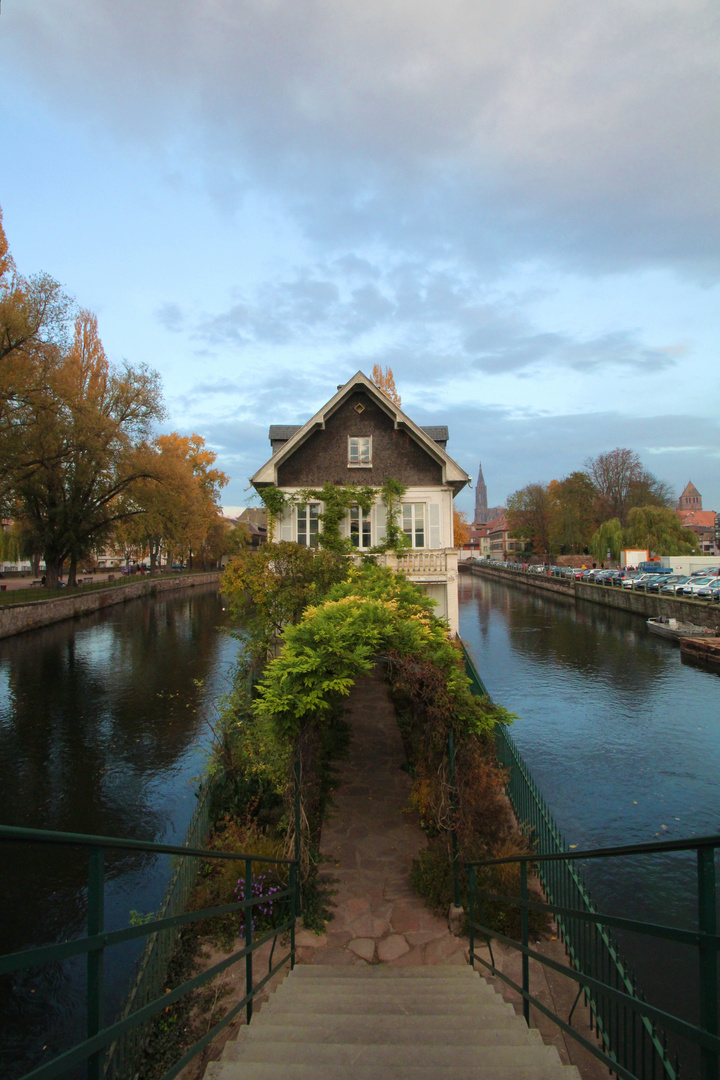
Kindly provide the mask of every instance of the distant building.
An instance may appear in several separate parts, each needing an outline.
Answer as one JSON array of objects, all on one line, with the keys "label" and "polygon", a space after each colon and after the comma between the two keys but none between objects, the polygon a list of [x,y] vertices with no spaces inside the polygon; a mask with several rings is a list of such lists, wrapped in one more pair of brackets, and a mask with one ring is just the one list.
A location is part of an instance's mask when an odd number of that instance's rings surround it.
[{"label": "distant building", "polygon": [[491,559],[498,561],[516,561],[523,550],[523,541],[512,536],[509,527],[506,517],[504,513],[488,526],[490,554]]},{"label": "distant building", "polygon": [[702,511],[702,496],[690,480],[679,498],[677,510],[681,511]]},{"label": "distant building", "polygon": [[482,465],[480,462],[476,488],[475,509],[474,524],[476,528],[487,524],[493,521],[501,515],[504,511],[505,507],[493,507],[489,508],[487,502],[487,489],[483,474]]},{"label": "distant building", "polygon": [[690,480],[678,500],[677,512],[683,527],[693,531],[698,538],[702,553],[706,555],[715,555],[720,554],[720,549],[718,533],[716,527],[716,511],[704,511],[702,507],[702,496]]}]

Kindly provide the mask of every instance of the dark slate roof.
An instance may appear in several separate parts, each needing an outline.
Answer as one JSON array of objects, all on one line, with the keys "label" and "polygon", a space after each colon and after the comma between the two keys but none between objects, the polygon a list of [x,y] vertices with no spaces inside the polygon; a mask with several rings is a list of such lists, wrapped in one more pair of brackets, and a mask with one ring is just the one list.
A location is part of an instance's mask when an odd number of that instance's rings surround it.
[{"label": "dark slate roof", "polygon": [[281,440],[287,441],[289,439],[300,429],[301,425],[270,425],[269,432],[269,437],[270,441]]},{"label": "dark slate roof", "polygon": [[447,425],[439,425],[437,426],[425,426],[421,428],[430,438],[437,442],[446,442],[449,438],[449,433]]},{"label": "dark slate roof", "polygon": [[[299,430],[302,425],[270,425],[269,432],[269,441],[274,442],[287,441]],[[422,427],[422,430],[434,441],[441,443],[446,443],[449,437],[448,427],[444,425]]]}]

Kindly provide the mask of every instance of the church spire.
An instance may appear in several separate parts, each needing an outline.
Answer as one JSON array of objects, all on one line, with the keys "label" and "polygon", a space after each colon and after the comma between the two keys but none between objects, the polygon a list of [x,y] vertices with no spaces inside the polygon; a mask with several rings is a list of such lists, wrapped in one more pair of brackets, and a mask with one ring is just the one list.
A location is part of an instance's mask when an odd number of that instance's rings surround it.
[{"label": "church spire", "polygon": [[487,501],[487,489],[483,474],[482,465],[480,462],[476,488],[475,511],[475,524],[486,523],[488,510]]}]

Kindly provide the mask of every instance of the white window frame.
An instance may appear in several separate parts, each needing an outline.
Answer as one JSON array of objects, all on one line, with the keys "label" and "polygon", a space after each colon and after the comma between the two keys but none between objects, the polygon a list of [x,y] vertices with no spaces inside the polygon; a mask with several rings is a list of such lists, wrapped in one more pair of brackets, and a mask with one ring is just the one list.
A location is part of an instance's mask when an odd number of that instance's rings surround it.
[{"label": "white window frame", "polygon": [[[322,504],[318,502],[299,503],[296,512],[296,534],[298,543],[310,547],[319,547],[320,526],[319,515],[322,509]],[[315,528],[311,528],[314,523]]]},{"label": "white window frame", "polygon": [[348,436],[348,468],[372,468],[372,436],[362,437],[358,437]]},{"label": "white window frame", "polygon": [[[356,505],[348,510],[347,523],[347,534],[354,548],[358,550],[366,550],[372,547],[372,513],[363,511],[360,506]],[[357,526],[353,530],[353,524]]]},{"label": "white window frame", "polygon": [[[404,534],[410,540],[411,549],[427,548],[427,511],[425,502],[408,502],[401,504],[401,527]],[[417,542],[419,533],[422,537],[422,543]],[[406,523],[409,519],[410,529],[406,529]]]}]

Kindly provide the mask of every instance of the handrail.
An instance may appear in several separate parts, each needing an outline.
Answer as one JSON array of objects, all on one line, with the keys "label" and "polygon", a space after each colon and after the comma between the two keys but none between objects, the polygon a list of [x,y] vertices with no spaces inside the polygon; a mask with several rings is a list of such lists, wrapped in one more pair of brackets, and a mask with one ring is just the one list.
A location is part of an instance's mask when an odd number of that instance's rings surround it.
[{"label": "handrail", "polygon": [[[720,846],[720,834],[691,840],[671,841],[549,854],[537,854],[465,863],[469,879],[469,897],[470,957],[487,967],[521,994],[526,1007],[531,1003],[553,1018],[548,1010],[530,993],[527,958],[531,958],[577,982],[580,992],[600,994],[622,1004],[624,1025],[627,1031],[627,1008],[647,1021],[661,1023],[664,1029],[673,1031],[700,1047],[703,1080],[717,1080],[720,1048],[717,1012],[717,955],[720,950],[720,936],[717,932],[714,853]],[[568,916],[580,923],[613,926],[697,946],[699,955],[700,981],[700,1024],[693,1024],[650,1005],[634,993],[625,993],[586,971],[572,970],[529,948],[527,914],[530,909],[556,916]],[[527,868],[531,864],[592,858],[613,858],[667,852],[681,852],[695,849],[697,854],[699,930],[695,932],[589,911],[582,911],[563,905],[529,900],[527,890]],[[523,912],[521,944],[475,921],[475,899],[493,900],[516,905]],[[475,953],[475,933],[498,940],[521,952],[523,959],[523,983],[520,987],[496,968],[491,954],[491,964]],[[521,867],[521,897],[504,896],[477,889],[476,872],[485,867],[517,862]],[[579,1041],[619,1076],[635,1080],[638,1074],[621,1061],[616,1052],[605,1053],[581,1037]],[[578,1033],[562,1023],[563,1030],[577,1038]],[[677,1075],[677,1069],[667,1075]]]},{"label": "handrail", "polygon": [[[720,845],[720,835],[594,849],[569,851],[516,746],[503,724],[495,729],[498,758],[508,771],[507,792],[519,823],[540,848],[540,853],[467,863],[471,906],[475,903],[477,868],[514,863],[520,865],[521,897],[491,897],[520,907],[523,944],[518,944],[475,922],[474,906],[470,912],[471,955],[517,991],[523,997],[523,1011],[527,1021],[531,1003],[621,1077],[632,1080],[661,1076],[676,1080],[681,1072],[677,1057],[674,1066],[669,1060],[664,1029],[676,1032],[701,1048],[702,1080],[718,1080],[717,960],[719,943],[715,921],[715,851]],[[688,931],[599,913],[576,865],[578,860],[695,851],[698,863],[698,931]],[[685,1023],[647,1004],[610,931],[612,927],[696,946],[700,957],[701,1025],[678,1030]],[[567,1023],[530,995],[528,965],[530,957],[557,969],[578,984],[578,999],[583,993],[602,1048],[580,1034]],[[527,924],[530,909],[554,915],[571,967],[559,965],[529,950]],[[475,932],[517,948],[522,954],[522,986],[518,985],[496,969],[490,943],[490,963],[473,953]],[[536,865],[548,904],[529,899],[527,888],[528,867]],[[461,642],[474,694],[482,683],[465,645]]]},{"label": "handrail", "polygon": [[[5,974],[83,954],[87,955],[87,1038],[55,1058],[31,1070],[20,1080],[53,1080],[84,1064],[88,1080],[99,1080],[107,1070],[104,1060],[107,1049],[121,1037],[138,1028],[170,1006],[238,961],[246,959],[246,995],[165,1074],[164,1080],[172,1080],[201,1049],[244,1008],[249,1023],[252,1016],[254,997],[267,981],[289,961],[292,968],[295,962],[295,930],[299,879],[296,860],[85,834],[78,834],[0,825],[0,842],[70,845],[86,849],[89,857],[87,899],[87,935],[76,940],[35,947],[0,957],[0,974]],[[231,912],[244,912],[244,947],[174,989],[165,993],[106,1027],[102,1027],[103,967],[105,950],[120,943]],[[244,863],[243,898],[232,903],[146,922],[114,931],[104,931],[105,851],[117,849],[216,860],[231,860]],[[288,867],[288,886],[272,894],[274,902],[282,902],[287,912],[277,925],[254,940],[253,909],[267,903],[268,895],[253,896],[253,863]],[[287,931],[291,934],[289,952],[273,965],[271,952],[268,972],[257,985],[253,986],[253,955],[259,947]],[[112,1071],[114,1076],[123,1076],[122,1063]]]}]

